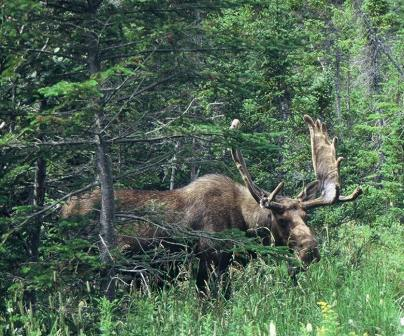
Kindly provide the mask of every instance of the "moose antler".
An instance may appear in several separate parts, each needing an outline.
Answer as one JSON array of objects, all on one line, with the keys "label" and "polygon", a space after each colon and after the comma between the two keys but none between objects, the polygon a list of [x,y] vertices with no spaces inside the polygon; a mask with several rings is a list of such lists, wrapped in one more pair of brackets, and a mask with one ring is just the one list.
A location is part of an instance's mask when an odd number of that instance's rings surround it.
[{"label": "moose antler", "polygon": [[[254,199],[263,207],[275,210],[282,211],[286,209],[284,205],[274,201],[273,200],[283,187],[283,182],[280,182],[276,188],[270,193],[267,192],[259,187],[253,182],[250,174],[246,166],[246,164],[240,150],[237,148],[232,147],[231,150],[232,157],[242,177],[245,184],[249,190]],[[230,127],[232,129],[239,128],[241,122],[237,119],[234,119]]]},{"label": "moose antler", "polygon": [[[339,201],[351,201],[357,198],[362,192],[361,188],[357,187],[351,195],[347,196],[340,196],[340,181],[339,170],[340,164],[343,159],[342,157],[336,158],[336,151],[337,139],[336,137],[330,142],[326,127],[320,120],[315,121],[309,116],[305,114],[304,119],[308,125],[310,133],[312,156],[313,166],[317,180],[308,184],[306,188],[298,197],[304,201],[301,202],[302,207],[306,209],[317,206],[333,204]],[[309,194],[309,188],[311,193],[320,192],[320,197],[313,199],[303,200],[303,196]]]}]

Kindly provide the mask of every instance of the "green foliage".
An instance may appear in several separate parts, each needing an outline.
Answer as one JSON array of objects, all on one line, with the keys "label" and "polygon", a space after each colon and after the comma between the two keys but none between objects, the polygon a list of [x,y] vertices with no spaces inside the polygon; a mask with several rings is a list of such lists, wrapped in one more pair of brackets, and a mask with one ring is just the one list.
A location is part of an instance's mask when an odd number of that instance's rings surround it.
[{"label": "green foliage", "polygon": [[105,336],[110,336],[118,334],[116,330],[118,325],[116,322],[113,322],[114,310],[116,309],[118,302],[110,301],[104,297],[98,300],[99,306],[100,316],[100,320],[99,325],[100,335]]},{"label": "green foliage", "polygon": [[91,79],[80,83],[75,83],[64,81],[59,82],[50,87],[42,88],[38,91],[46,97],[52,97],[73,95],[77,95],[82,98],[86,96],[86,95],[90,96],[99,95],[98,90],[97,92],[98,83],[95,79]]},{"label": "green foliage", "polygon": [[[80,330],[87,335],[137,335],[180,334],[211,335],[213,329],[217,335],[266,334],[270,324],[275,325],[278,334],[297,335],[394,335],[400,332],[398,304],[397,299],[400,295],[400,283],[403,273],[402,262],[403,240],[397,240],[396,236],[404,233],[398,222],[388,229],[370,229],[365,225],[347,224],[331,231],[332,238],[322,249],[323,260],[298,276],[298,287],[292,284],[285,267],[269,264],[261,259],[251,262],[246,268],[234,267],[231,271],[233,294],[230,300],[218,299],[197,299],[192,280],[179,281],[161,292],[155,291],[148,294],[137,291],[111,302],[104,298],[83,300],[68,298],[66,293],[48,297],[52,309],[31,311],[20,304],[23,297],[17,295],[9,304],[8,313],[2,316],[7,333],[20,326],[25,330],[38,330],[38,335],[53,334],[58,330],[64,334],[66,330],[79,334]],[[21,293],[21,288],[15,293]]]},{"label": "green foliage", "polygon": [[[150,0],[103,1],[95,12],[86,7],[99,2],[43,2],[24,0],[2,2],[0,6],[0,138],[0,335],[127,335],[184,334],[207,335],[266,335],[273,326],[281,335],[400,335],[398,316],[402,316],[403,234],[399,224],[403,217],[403,83],[400,68],[403,53],[401,13],[395,0],[333,1],[203,1],[198,4]],[[221,173],[241,181],[227,149],[235,145],[241,148],[254,181],[268,191],[284,179],[286,195],[295,196],[314,176],[311,165],[308,132],[302,118],[304,113],[326,121],[331,136],[339,136],[338,155],[345,156],[341,169],[343,194],[347,194],[360,184],[364,191],[358,202],[316,209],[307,221],[318,236],[323,260],[298,277],[298,286],[291,285],[285,260],[291,257],[287,248],[266,247],[239,231],[225,231],[212,237],[237,241],[228,248],[243,261],[252,253],[260,256],[245,268],[233,267],[231,274],[234,292],[230,299],[197,299],[190,269],[197,261],[181,266],[180,280],[164,290],[155,290],[147,272],[139,290],[135,285],[139,278],[122,277],[115,302],[101,298],[99,286],[104,270],[99,258],[99,228],[91,219],[60,220],[57,209],[30,218],[34,211],[36,162],[39,157],[46,161],[46,206],[97,179],[94,137],[94,114],[102,112],[102,133],[115,178],[115,187],[166,190],[173,175],[176,188],[187,184],[196,174]],[[155,258],[171,257],[159,246],[144,254],[129,257],[112,250],[117,265],[149,267]],[[39,227],[38,256],[32,253],[32,233]],[[232,118],[241,119],[241,130],[228,130]],[[189,245],[196,241],[182,234],[178,241]],[[92,47],[98,49],[93,61],[90,56]],[[96,47],[88,43],[96,35]]]}]

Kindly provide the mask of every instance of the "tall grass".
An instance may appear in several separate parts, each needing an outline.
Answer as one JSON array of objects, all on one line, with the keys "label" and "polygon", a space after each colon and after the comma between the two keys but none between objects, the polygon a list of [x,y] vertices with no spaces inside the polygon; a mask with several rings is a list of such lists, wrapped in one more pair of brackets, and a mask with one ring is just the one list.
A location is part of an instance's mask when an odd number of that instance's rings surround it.
[{"label": "tall grass", "polygon": [[0,335],[172,335],[325,335],[401,335],[399,321],[402,301],[403,255],[402,230],[397,226],[381,232],[364,227],[354,227],[347,224],[338,231],[338,235],[322,244],[322,261],[312,266],[307,272],[300,274],[297,285],[292,283],[287,273],[286,265],[272,265],[261,258],[250,262],[247,267],[233,267],[231,271],[233,294],[228,301],[222,297],[206,299],[199,298],[194,289],[194,280],[179,282],[164,290],[145,293],[138,291],[121,296],[119,300],[112,302],[91,297],[84,298],[72,298],[62,292],[49,295],[48,301],[37,305],[35,310],[24,305],[22,295],[8,299],[8,310],[0,316]]}]

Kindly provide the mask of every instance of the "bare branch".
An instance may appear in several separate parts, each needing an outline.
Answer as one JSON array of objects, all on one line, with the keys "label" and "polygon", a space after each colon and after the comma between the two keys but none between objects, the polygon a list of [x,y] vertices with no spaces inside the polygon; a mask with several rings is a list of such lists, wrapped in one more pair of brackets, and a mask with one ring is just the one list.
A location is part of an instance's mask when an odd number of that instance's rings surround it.
[{"label": "bare branch", "polygon": [[219,134],[215,134],[211,133],[211,134],[204,133],[202,134],[197,135],[199,136],[191,135],[174,135],[159,137],[146,139],[132,138],[122,138],[118,137],[111,140],[108,142],[115,143],[150,143],[173,139],[188,138],[193,138],[198,139],[204,141],[209,141],[209,139],[203,138],[200,136],[216,136]]},{"label": "bare branch", "polygon": [[45,54],[47,55],[61,57],[75,60],[79,60],[81,58],[78,56],[70,55],[63,53],[51,51],[43,50],[44,49],[26,48],[16,48],[4,45],[0,45],[0,49],[10,50],[15,51],[22,51],[30,53]]},{"label": "bare branch", "polygon": [[68,140],[56,141],[52,140],[48,141],[37,141],[32,143],[14,142],[5,145],[1,145],[0,148],[5,149],[23,149],[27,148],[46,147],[70,146],[73,145],[94,145],[96,141],[89,139],[79,139],[75,140],[71,139],[73,140]]},{"label": "bare branch", "polygon": [[[129,81],[135,77],[135,75],[127,77],[119,86],[114,89],[113,90],[113,91],[105,101],[104,104],[107,104],[120,89]],[[154,51],[144,59],[143,63],[138,65],[138,66],[134,71],[135,73],[140,69],[142,65],[150,59],[154,52]],[[139,87],[143,83],[144,79],[142,79],[139,85],[134,92],[137,92]],[[119,114],[121,112],[120,110]],[[114,119],[114,118],[115,117],[111,118]],[[111,122],[110,120],[109,124]]]},{"label": "bare branch", "polygon": [[109,248],[107,244],[105,242],[101,234],[99,234],[100,240],[102,244],[110,259],[110,261],[114,261],[114,259],[111,254],[109,250]]},{"label": "bare branch", "polygon": [[102,57],[103,60],[107,59],[124,58],[149,53],[153,51],[156,53],[172,53],[170,52],[176,53],[180,52],[189,53],[195,52],[196,53],[210,52],[223,51],[228,51],[237,52],[249,50],[246,48],[224,47],[218,47],[216,48],[188,48],[168,49],[164,49],[146,50],[123,54],[111,55]]},{"label": "bare branch", "polygon": [[160,126],[153,130],[145,133],[145,134],[149,134],[157,132],[167,127],[174,122],[183,116],[188,113],[188,112],[195,100],[195,98],[193,98],[187,107],[184,111],[184,112],[168,121],[168,122],[164,124],[162,122],[161,126]]},{"label": "bare branch", "polygon": [[402,65],[394,59],[385,42],[382,37],[380,37],[367,16],[360,8],[360,6],[356,5],[356,13],[363,21],[367,29],[372,35],[372,37],[378,46],[380,47],[382,51],[393,65],[396,70],[397,70],[401,77],[404,77],[404,73]]},{"label": "bare branch", "polygon": [[175,77],[177,74],[176,73],[169,75],[170,76],[164,78],[145,87],[131,95],[117,100],[117,102],[122,102],[120,101],[126,100],[130,98],[134,98],[134,97],[139,95],[144,92],[153,89],[159,85],[164,83]]},{"label": "bare branch", "polygon": [[[94,146],[96,141],[89,139],[90,140],[83,139],[81,140],[75,140],[53,141],[54,140],[40,142],[28,143],[22,143],[15,142],[0,146],[0,149],[8,150],[11,149],[27,149],[41,147],[52,147],[89,145]],[[193,138],[201,140],[207,142],[211,141],[210,140],[201,136],[217,136],[221,134],[207,133],[202,133],[197,135],[189,135],[185,134],[181,135],[178,134],[152,138],[133,138],[124,136],[116,137],[112,139],[107,140],[106,143],[153,143],[172,139],[189,138]]]}]

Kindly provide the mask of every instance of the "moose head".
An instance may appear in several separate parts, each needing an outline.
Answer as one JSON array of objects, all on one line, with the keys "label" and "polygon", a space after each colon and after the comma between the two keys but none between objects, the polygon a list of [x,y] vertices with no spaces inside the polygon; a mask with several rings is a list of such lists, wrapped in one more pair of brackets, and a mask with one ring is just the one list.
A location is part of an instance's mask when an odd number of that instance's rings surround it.
[{"label": "moose head", "polygon": [[[354,200],[363,192],[358,186],[353,193],[348,196],[340,195],[341,186],[339,170],[342,157],[336,157],[337,137],[330,141],[327,130],[326,125],[319,120],[314,121],[310,116],[305,115],[304,119],[309,128],[311,144],[312,159],[316,180],[310,182],[296,198],[292,198],[278,195],[283,186],[283,182],[279,183],[273,191],[268,192],[257,186],[252,179],[240,150],[236,148],[231,149],[232,157],[251,195],[261,208],[268,209],[269,225],[268,231],[276,245],[287,246],[294,250],[297,256],[302,262],[305,267],[312,262],[321,260],[316,239],[306,222],[306,213],[308,209],[316,207]],[[239,128],[240,122],[236,119],[231,123],[231,128]]]}]

